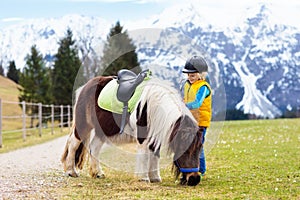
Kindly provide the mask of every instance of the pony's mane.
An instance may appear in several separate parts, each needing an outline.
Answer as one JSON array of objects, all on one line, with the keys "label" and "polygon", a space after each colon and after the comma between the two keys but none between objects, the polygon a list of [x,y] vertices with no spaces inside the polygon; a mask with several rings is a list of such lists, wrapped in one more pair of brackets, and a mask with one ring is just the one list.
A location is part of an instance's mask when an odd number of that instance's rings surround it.
[{"label": "pony's mane", "polygon": [[143,107],[147,102],[148,114],[147,122],[148,126],[148,138],[150,139],[148,142],[158,148],[162,145],[166,145],[169,141],[169,137],[171,134],[175,125],[179,118],[186,117],[190,117],[192,121],[196,124],[196,122],[193,117],[191,113],[187,108],[183,102],[183,100],[178,90],[177,91],[171,82],[164,80],[153,78],[148,81],[142,94],[140,100],[141,107]]}]

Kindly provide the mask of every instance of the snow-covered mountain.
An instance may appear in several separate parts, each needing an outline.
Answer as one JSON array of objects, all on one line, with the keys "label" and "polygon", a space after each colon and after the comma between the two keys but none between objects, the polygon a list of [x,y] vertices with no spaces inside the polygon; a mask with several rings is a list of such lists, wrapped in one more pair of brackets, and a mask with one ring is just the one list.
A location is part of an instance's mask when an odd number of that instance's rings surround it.
[{"label": "snow-covered mountain", "polygon": [[[136,46],[140,62],[144,68],[151,68],[155,75],[179,83],[182,79],[181,70],[186,59],[193,54],[203,54],[207,59],[210,65],[209,73],[211,83],[214,89],[214,102],[216,106],[228,109],[241,109],[246,113],[258,116],[272,118],[280,115],[287,110],[299,109],[300,101],[300,30],[295,27],[279,23],[274,20],[271,9],[266,5],[259,5],[246,9],[236,23],[223,26],[210,21],[208,16],[200,5],[187,4],[168,8],[159,15],[133,22],[126,22],[124,26],[128,31]],[[1,59],[5,67],[10,60],[15,60],[17,67],[21,68],[25,65],[24,58],[29,53],[31,45],[35,44],[45,58],[51,61],[58,48],[58,41],[65,35],[67,27],[71,28],[80,48],[85,45],[90,45],[90,48],[100,56],[102,52],[102,47],[109,31],[113,24],[101,18],[72,15],[56,19],[38,19],[2,29],[0,33],[0,45]]]},{"label": "snow-covered mountain", "polygon": [[30,53],[31,46],[35,44],[40,52],[47,58],[51,58],[56,53],[59,46],[58,43],[60,39],[64,37],[68,27],[72,30],[74,37],[79,43],[87,39],[92,42],[94,50],[99,43],[103,43],[103,39],[106,40],[106,35],[111,24],[110,24],[105,20],[98,17],[89,17],[78,15],[67,15],[61,18],[37,19],[30,20],[2,29],[0,33],[0,48],[1,56],[0,58],[3,62],[4,67],[11,60],[15,61],[17,68],[24,68],[26,55]]}]

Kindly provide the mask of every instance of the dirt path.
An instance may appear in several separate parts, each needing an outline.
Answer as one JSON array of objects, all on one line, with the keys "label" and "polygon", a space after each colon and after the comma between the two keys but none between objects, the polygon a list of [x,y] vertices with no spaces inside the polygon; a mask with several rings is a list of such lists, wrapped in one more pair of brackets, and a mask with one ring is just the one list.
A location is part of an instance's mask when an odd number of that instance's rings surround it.
[{"label": "dirt path", "polygon": [[[46,143],[14,151],[8,153],[0,154],[0,200],[9,199],[57,199],[51,194],[47,194],[43,188],[48,187],[59,187],[59,183],[63,182],[63,170],[60,160],[67,137],[68,136],[64,136]],[[58,173],[62,175],[62,176],[54,175]]]}]

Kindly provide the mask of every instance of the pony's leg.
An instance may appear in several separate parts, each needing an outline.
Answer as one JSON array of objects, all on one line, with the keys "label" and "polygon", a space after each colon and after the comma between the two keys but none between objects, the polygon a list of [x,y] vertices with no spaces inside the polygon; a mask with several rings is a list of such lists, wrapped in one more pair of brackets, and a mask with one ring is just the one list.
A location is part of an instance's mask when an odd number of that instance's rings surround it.
[{"label": "pony's leg", "polygon": [[72,177],[78,177],[78,173],[76,172],[75,161],[75,157],[76,151],[78,148],[81,142],[81,141],[76,138],[74,132],[75,129],[74,129],[72,134],[69,137],[67,141],[68,154],[67,155],[66,160],[64,164],[65,164],[65,170],[66,174]]},{"label": "pony's leg", "polygon": [[150,152],[149,159],[149,174],[150,182],[159,182],[163,181],[161,179],[159,165],[159,156],[152,152]]},{"label": "pony's leg", "polygon": [[135,173],[139,180],[141,181],[150,182],[149,173],[149,151],[146,145],[138,145],[137,152],[136,167],[136,171]]},{"label": "pony's leg", "polygon": [[91,176],[95,178],[104,178],[105,176],[104,172],[103,172],[101,167],[100,164],[99,158],[100,154],[100,151],[104,143],[98,136],[94,135],[94,136],[90,144],[90,169],[89,171]]}]

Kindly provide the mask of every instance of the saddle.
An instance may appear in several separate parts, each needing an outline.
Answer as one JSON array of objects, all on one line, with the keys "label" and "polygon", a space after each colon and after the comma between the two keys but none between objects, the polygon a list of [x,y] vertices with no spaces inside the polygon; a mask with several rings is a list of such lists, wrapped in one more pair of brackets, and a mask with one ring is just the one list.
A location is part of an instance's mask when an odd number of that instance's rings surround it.
[{"label": "saddle", "polygon": [[128,112],[128,102],[133,95],[138,85],[142,83],[145,78],[146,77],[149,70],[144,70],[137,75],[133,72],[129,70],[125,69],[123,69],[118,72],[117,77],[117,81],[119,85],[117,91],[117,99],[121,102],[123,103],[123,108],[120,131],[120,134],[123,133],[126,121],[126,117]]}]

